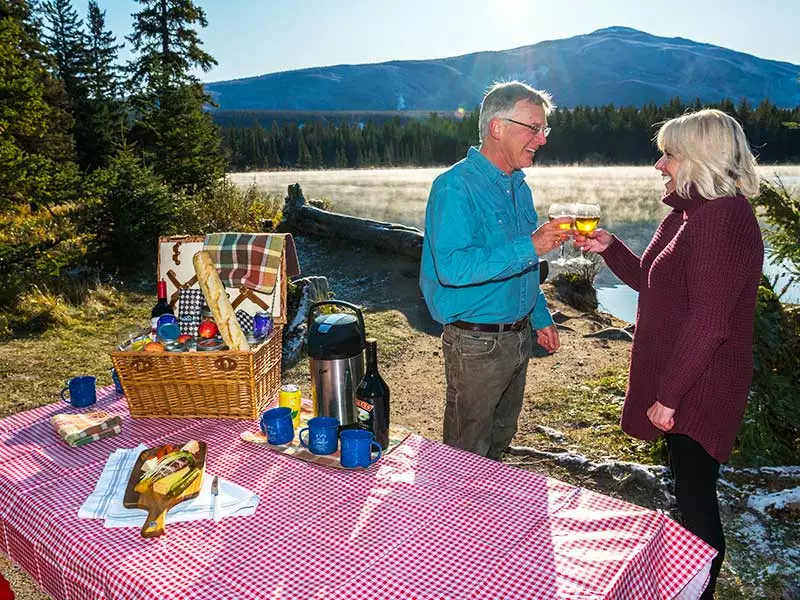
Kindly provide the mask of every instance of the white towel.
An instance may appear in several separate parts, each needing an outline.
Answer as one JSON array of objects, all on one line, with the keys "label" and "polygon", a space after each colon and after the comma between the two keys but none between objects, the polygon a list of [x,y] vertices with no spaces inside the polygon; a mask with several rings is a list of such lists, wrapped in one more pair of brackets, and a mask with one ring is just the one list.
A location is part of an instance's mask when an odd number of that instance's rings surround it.
[{"label": "white towel", "polygon": [[[123,506],[125,491],[131,471],[139,455],[147,446],[143,444],[135,448],[115,450],[109,457],[94,490],[80,508],[78,514],[78,518],[102,518],[106,528],[125,527],[141,527],[147,515],[146,510],[136,508],[128,509]],[[213,498],[211,491],[213,475],[205,473],[200,493],[195,499],[180,503],[167,512],[165,523],[170,523],[213,518]],[[257,495],[247,489],[220,478],[219,483],[220,505],[220,513],[223,518],[229,516],[248,516],[254,513],[259,500]]]}]

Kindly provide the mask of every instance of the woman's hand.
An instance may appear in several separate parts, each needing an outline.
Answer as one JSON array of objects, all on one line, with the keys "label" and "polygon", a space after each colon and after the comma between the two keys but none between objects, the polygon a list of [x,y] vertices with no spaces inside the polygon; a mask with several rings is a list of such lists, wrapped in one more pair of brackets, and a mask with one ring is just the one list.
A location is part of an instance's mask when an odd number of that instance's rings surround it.
[{"label": "woman's hand", "polygon": [[614,239],[610,233],[602,229],[597,229],[594,231],[585,235],[576,232],[574,238],[574,248],[586,251],[597,252],[601,252],[605,250],[613,243]]},{"label": "woman's hand", "polygon": [[674,426],[674,419],[675,409],[671,409],[664,406],[660,402],[656,401],[647,411],[647,415],[651,423],[657,428],[665,432],[671,430]]}]

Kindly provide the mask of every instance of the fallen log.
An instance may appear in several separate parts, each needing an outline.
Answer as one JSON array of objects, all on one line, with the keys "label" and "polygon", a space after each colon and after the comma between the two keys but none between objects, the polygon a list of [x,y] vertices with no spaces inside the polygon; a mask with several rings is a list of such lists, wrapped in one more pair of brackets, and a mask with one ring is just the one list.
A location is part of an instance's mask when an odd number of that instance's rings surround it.
[{"label": "fallen log", "polygon": [[421,256],[423,237],[423,232],[413,227],[399,224],[376,221],[327,211],[310,205],[306,200],[299,184],[289,185],[285,202],[282,220],[277,229],[281,232],[303,233],[318,236],[323,236],[355,241],[368,244],[386,251],[407,256],[418,260]]}]

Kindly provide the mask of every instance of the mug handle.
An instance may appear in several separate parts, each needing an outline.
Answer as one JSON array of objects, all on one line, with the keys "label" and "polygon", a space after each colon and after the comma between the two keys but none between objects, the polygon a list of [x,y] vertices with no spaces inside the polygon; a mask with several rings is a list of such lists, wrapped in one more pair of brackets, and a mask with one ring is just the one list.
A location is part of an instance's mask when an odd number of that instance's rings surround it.
[{"label": "mug handle", "polygon": [[370,463],[370,465],[376,462],[381,458],[382,454],[382,448],[380,444],[374,441],[371,441],[370,444],[371,448],[371,452],[372,452],[372,448],[373,446],[377,448],[377,453],[378,451],[377,457],[373,458],[375,459],[370,459],[369,465]]},{"label": "mug handle", "polygon": [[307,448],[309,448],[308,443],[303,440],[302,436],[303,432],[309,431],[309,427],[305,427],[298,432],[298,439],[302,447]]},{"label": "mug handle", "polygon": [[67,385],[61,390],[60,395],[61,399],[68,404],[71,404],[71,398],[69,399],[65,397],[65,393],[69,390],[69,386]]}]

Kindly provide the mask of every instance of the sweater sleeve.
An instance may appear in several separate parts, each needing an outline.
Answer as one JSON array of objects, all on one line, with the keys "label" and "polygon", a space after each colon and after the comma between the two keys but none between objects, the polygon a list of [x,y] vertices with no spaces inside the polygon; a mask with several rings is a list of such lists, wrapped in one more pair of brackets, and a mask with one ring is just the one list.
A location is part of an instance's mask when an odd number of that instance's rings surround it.
[{"label": "sweater sleeve", "polygon": [[480,219],[471,208],[469,195],[463,185],[449,183],[434,186],[430,195],[427,211],[428,217],[425,235],[430,237],[436,274],[441,284],[445,286],[461,287],[505,279],[529,269],[539,262],[530,235],[521,235],[502,245],[487,246],[476,233],[480,227],[469,219]]},{"label": "sweater sleeve", "polygon": [[600,254],[613,273],[627,285],[638,292],[640,289],[640,283],[642,274],[642,270],[639,257],[627,246],[614,235],[614,240],[608,248]]},{"label": "sweater sleeve", "polygon": [[680,329],[672,355],[667,361],[659,379],[656,397],[664,406],[677,410],[682,399],[709,366],[716,352],[729,336],[735,306],[753,270],[752,266],[762,250],[756,246],[756,240],[761,240],[757,225],[749,207],[710,207],[697,213],[687,226],[688,246],[685,265],[686,285],[688,292],[688,311],[682,323],[676,324]]}]

